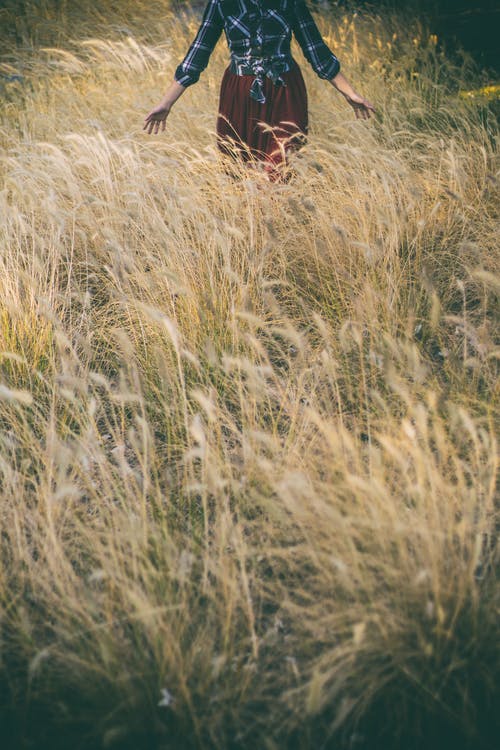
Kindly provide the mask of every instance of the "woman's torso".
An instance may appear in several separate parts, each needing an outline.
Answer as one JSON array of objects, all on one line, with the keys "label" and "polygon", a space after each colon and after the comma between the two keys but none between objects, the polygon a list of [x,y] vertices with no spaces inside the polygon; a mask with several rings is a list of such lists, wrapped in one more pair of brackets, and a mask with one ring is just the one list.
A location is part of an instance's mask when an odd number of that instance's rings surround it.
[{"label": "woman's torso", "polygon": [[293,17],[296,0],[219,0],[219,8],[223,22],[228,45],[232,54],[241,57],[247,56],[256,57],[272,57],[276,60],[290,58],[290,46],[293,28]]}]

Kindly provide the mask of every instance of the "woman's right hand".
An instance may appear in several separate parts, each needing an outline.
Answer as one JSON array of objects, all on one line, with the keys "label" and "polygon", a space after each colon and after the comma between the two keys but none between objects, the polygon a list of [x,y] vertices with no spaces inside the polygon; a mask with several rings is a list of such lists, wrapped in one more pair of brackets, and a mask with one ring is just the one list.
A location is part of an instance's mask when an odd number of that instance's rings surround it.
[{"label": "woman's right hand", "polygon": [[171,109],[171,104],[166,102],[165,100],[162,100],[159,105],[150,112],[145,119],[143,129],[149,134],[157,134],[161,128],[162,132],[164,132],[166,127],[166,121]]},{"label": "woman's right hand", "polygon": [[166,126],[166,120],[169,115],[173,105],[185,91],[186,87],[174,80],[166,92],[159,104],[149,113],[145,119],[143,129],[149,134],[158,133],[160,128],[164,133]]}]

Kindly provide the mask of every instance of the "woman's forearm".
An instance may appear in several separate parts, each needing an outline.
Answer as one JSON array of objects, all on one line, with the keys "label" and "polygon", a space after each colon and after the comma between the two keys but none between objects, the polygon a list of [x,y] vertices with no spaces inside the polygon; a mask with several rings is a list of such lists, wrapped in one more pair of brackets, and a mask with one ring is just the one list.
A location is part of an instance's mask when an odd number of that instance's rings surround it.
[{"label": "woman's forearm", "polygon": [[170,109],[173,105],[180,97],[187,88],[178,82],[179,81],[174,80],[168,88],[165,93],[162,99],[161,103],[166,107]]},{"label": "woman's forearm", "polygon": [[330,82],[337,90],[345,96],[349,98],[356,96],[357,92],[353,88],[342,72],[339,72]]},{"label": "woman's forearm", "polygon": [[149,113],[145,119],[143,129],[150,134],[154,132],[156,135],[160,130],[165,131],[165,123],[173,105],[184,92],[187,88],[174,79],[174,80],[165,93],[159,104]]},{"label": "woman's forearm", "polygon": [[340,71],[330,82],[345,98],[349,105],[353,107],[357,118],[360,119],[368,119],[371,117],[371,113],[375,113],[375,108],[370,102],[354,90],[350,83]]}]

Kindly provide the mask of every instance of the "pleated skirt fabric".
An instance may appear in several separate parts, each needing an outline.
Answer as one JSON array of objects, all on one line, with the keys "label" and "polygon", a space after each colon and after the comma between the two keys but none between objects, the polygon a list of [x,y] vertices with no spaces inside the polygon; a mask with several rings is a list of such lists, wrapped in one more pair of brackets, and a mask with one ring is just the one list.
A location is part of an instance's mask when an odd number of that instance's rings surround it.
[{"label": "pleated skirt fabric", "polygon": [[286,85],[275,85],[268,77],[264,79],[265,103],[259,103],[250,97],[250,90],[255,76],[248,75],[240,76],[233,73],[227,68],[222,78],[217,126],[217,139],[219,150],[235,158],[261,163],[271,175],[287,165],[287,158],[290,152],[297,150],[305,142],[308,126],[308,108],[306,87],[299,66],[295,63],[291,70],[281,76]]}]

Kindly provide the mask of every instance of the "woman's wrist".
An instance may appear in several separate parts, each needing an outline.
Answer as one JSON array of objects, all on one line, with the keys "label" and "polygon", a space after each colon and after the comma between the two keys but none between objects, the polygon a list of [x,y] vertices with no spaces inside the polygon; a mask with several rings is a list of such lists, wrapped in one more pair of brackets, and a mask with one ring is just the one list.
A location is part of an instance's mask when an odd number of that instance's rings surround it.
[{"label": "woman's wrist", "polygon": [[350,98],[357,95],[355,91],[343,74],[344,73],[339,72],[330,82],[338,91],[346,97]]},{"label": "woman's wrist", "polygon": [[165,108],[170,109],[180,96],[184,93],[185,87],[181,84],[178,81],[174,80],[165,93],[162,99],[162,104]]}]

